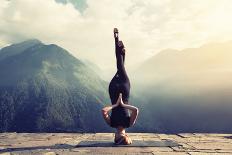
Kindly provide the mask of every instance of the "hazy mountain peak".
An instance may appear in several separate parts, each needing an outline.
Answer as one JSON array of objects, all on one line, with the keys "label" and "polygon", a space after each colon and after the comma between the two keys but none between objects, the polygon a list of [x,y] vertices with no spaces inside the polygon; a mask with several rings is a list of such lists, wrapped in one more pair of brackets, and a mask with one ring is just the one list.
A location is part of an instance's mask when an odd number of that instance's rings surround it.
[{"label": "hazy mountain peak", "polygon": [[13,44],[3,48],[0,51],[0,60],[2,60],[8,57],[13,56],[19,54],[23,52],[27,49],[37,45],[43,45],[43,43],[37,39],[31,39],[18,43]]},{"label": "hazy mountain peak", "polygon": [[147,79],[145,81],[149,81],[154,84],[166,80],[165,82],[178,85],[178,80],[181,84],[192,85],[197,84],[205,88],[207,84],[214,87],[217,83],[218,88],[224,86],[224,81],[228,81],[231,74],[231,70],[232,62],[231,64],[232,52],[231,54],[232,47],[231,40],[226,42],[208,43],[198,47],[194,48],[186,48],[180,51],[176,50],[165,50],[152,57],[141,65],[133,75],[138,79]]},{"label": "hazy mountain peak", "polygon": [[22,42],[19,43],[21,44],[34,44],[43,43],[39,40],[34,38],[33,39],[29,39]]},{"label": "hazy mountain peak", "polygon": [[165,49],[160,52],[154,56],[152,57],[157,57],[157,56],[161,57],[165,56],[174,55],[180,52],[179,50],[168,48],[169,49]]}]

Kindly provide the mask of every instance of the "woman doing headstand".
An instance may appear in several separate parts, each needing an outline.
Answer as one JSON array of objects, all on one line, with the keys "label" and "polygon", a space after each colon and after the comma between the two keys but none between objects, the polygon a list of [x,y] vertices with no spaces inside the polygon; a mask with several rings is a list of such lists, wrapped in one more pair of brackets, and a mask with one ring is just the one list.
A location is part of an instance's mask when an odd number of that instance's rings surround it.
[{"label": "woman doing headstand", "polygon": [[[125,132],[125,128],[127,128],[135,124],[138,114],[139,111],[137,107],[128,104],[130,92],[130,82],[126,72],[124,64],[125,58],[125,49],[122,41],[119,41],[118,32],[117,28],[114,29],[115,47],[115,51],[117,63],[117,71],[113,78],[112,79],[109,85],[109,93],[112,105],[111,106],[107,106],[102,109],[103,118],[105,119],[106,123],[112,127],[117,129],[115,133],[115,140],[114,140],[116,144],[131,144],[132,142],[131,140]],[[111,114],[109,117],[108,111],[112,110]]]}]

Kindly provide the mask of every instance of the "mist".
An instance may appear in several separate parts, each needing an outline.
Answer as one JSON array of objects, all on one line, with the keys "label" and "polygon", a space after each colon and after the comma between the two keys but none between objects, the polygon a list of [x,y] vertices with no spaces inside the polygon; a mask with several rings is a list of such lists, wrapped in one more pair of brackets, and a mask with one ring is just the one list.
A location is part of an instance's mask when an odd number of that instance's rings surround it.
[{"label": "mist", "polygon": [[134,96],[132,103],[137,105],[141,110],[138,128],[142,129],[147,132],[164,132],[168,133],[172,132],[232,132],[232,125],[228,122],[230,122],[232,106],[231,102],[232,84],[231,80],[232,76],[231,67],[232,69],[232,64],[229,60],[232,58],[231,51],[232,49],[231,42],[226,42],[222,43],[211,43],[197,48],[185,49],[181,51],[169,49],[161,52],[146,62],[135,71],[131,77],[133,94]]}]

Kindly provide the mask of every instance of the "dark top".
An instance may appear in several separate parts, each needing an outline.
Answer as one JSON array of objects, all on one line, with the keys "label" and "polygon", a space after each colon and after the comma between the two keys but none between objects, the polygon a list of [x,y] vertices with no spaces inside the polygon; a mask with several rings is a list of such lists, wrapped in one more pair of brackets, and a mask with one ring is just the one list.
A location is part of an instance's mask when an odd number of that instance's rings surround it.
[{"label": "dark top", "polygon": [[130,118],[128,109],[126,109],[120,106],[116,107],[112,110],[112,112],[110,118],[111,118],[111,122],[110,126],[114,128],[117,128],[119,126],[123,126],[121,127],[128,128],[130,125]]}]

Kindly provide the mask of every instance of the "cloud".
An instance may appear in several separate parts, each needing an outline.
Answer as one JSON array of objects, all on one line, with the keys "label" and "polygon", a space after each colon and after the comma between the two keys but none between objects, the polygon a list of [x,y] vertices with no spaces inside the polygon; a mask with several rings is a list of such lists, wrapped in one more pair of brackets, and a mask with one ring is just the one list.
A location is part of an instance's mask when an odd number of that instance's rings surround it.
[{"label": "cloud", "polygon": [[56,2],[65,4],[70,3],[72,3],[75,7],[77,9],[81,12],[83,12],[87,7],[87,5],[86,0],[55,0]]},{"label": "cloud", "polygon": [[91,0],[87,0],[85,10],[80,11],[76,9],[78,4],[72,5],[71,0],[67,3],[58,3],[54,0],[44,0],[40,1],[32,0],[18,0],[6,1],[2,0],[0,8],[0,16],[1,20],[0,25],[0,46],[2,47],[8,44],[18,42],[30,38],[37,38],[47,43],[56,43],[70,51],[75,57],[83,59],[87,59],[101,67],[110,79],[116,70],[114,53],[113,28],[118,26],[120,35],[125,44],[127,52],[126,61],[126,66],[129,72],[143,61],[163,49],[168,48],[178,48],[195,47],[210,41],[217,41],[228,40],[232,38],[231,22],[230,18],[232,14],[232,1],[228,0],[187,0],[164,0],[160,1],[148,0],[116,0],[118,1],[104,0],[99,1]]}]

